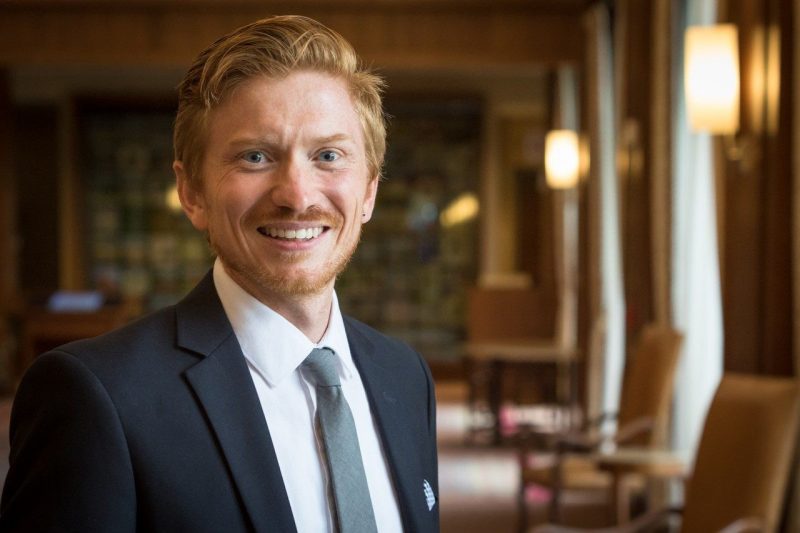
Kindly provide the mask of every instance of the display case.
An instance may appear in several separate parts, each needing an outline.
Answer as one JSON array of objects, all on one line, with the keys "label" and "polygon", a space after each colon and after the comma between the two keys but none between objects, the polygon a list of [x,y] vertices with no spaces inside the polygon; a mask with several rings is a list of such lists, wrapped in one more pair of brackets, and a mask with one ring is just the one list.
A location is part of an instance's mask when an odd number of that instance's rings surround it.
[{"label": "display case", "polygon": [[85,204],[83,222],[87,237],[85,241],[86,269],[91,288],[102,291],[108,297],[137,302],[142,311],[153,310],[175,302],[193,286],[209,268],[213,259],[204,235],[194,229],[181,210],[177,197],[173,172],[172,127],[175,114],[174,108],[166,104],[95,102],[79,106],[81,178]]}]

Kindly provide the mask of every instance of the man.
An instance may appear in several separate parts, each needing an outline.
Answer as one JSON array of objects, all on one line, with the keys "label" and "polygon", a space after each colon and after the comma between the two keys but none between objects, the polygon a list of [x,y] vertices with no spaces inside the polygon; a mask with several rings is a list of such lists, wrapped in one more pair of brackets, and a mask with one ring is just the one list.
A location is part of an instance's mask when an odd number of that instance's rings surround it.
[{"label": "man", "polygon": [[301,17],[275,17],[252,23],[220,39],[200,55],[179,87],[179,107],[175,127],[175,172],[183,208],[194,226],[206,233],[217,258],[212,272],[180,303],[102,337],[69,344],[39,357],[20,384],[12,413],[10,468],[0,507],[0,528],[4,531],[307,531],[438,531],[438,500],[434,393],[430,373],[421,357],[408,347],[340,314],[333,283],[356,248],[362,225],[372,217],[385,145],[380,79],[362,70],[354,51],[342,37],[317,22]]}]

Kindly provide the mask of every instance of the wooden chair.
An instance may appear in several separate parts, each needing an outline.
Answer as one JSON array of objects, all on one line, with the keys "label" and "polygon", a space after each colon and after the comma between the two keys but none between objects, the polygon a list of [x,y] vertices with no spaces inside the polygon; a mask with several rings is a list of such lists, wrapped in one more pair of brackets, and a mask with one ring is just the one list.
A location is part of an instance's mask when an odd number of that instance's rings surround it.
[{"label": "wooden chair", "polygon": [[[682,335],[669,327],[649,324],[642,332],[627,364],[621,394],[616,433],[604,439],[599,430],[600,426],[614,415],[606,414],[589,421],[580,431],[551,435],[538,435],[534,432],[530,435],[520,437],[520,466],[521,476],[518,496],[519,528],[523,532],[527,526],[527,488],[533,484],[550,488],[550,520],[560,521],[560,502],[563,490],[597,490],[605,495],[611,486],[611,478],[608,473],[600,471],[587,455],[596,451],[609,440],[618,445],[656,448],[664,445],[676,367],[682,344]],[[536,461],[542,456],[532,453],[532,443],[543,443],[554,450],[549,461]]]},{"label": "wooden chair", "polygon": [[[695,461],[694,472],[687,482],[684,507],[651,512],[622,527],[598,530],[606,532],[631,532],[652,531],[673,514],[682,513],[681,533],[734,532],[777,532],[780,526],[781,513],[786,497],[789,473],[796,454],[800,424],[800,383],[798,379],[726,374],[720,384],[708,412]],[[560,533],[587,531],[546,524],[535,529],[536,533]]]}]

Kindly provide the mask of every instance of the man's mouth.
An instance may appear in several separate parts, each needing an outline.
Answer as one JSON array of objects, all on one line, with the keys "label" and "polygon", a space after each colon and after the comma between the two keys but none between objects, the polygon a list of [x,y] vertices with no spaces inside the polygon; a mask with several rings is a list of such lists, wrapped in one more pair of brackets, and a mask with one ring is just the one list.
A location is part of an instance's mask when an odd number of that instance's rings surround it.
[{"label": "man's mouth", "polygon": [[285,240],[310,240],[315,238],[325,231],[325,226],[316,226],[314,227],[291,229],[263,227],[259,227],[258,230],[262,235]]}]

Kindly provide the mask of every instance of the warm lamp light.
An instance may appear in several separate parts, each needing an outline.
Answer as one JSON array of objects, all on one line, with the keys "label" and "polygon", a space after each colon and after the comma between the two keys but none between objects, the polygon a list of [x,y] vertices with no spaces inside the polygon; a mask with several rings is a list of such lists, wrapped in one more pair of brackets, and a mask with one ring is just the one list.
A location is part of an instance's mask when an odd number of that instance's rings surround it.
[{"label": "warm lamp light", "polygon": [[479,201],[476,195],[472,193],[464,193],[452,201],[442,212],[440,216],[440,221],[441,225],[447,228],[455,226],[469,221],[475,218],[479,212]]},{"label": "warm lamp light", "polygon": [[580,173],[580,151],[578,133],[572,130],[552,130],[546,134],[545,143],[545,172],[548,185],[555,189],[563,189],[575,187],[579,181]]},{"label": "warm lamp light", "polygon": [[714,134],[735,134],[739,127],[739,108],[740,90],[738,36],[737,27],[731,24],[721,24],[712,26],[694,26],[687,28],[685,35],[685,88],[689,122],[693,130],[707,132]]},{"label": "warm lamp light", "polygon": [[165,193],[165,198],[164,198],[166,206],[173,212],[179,212],[182,210],[182,206],[179,195],[178,190],[176,185],[172,185]]}]

